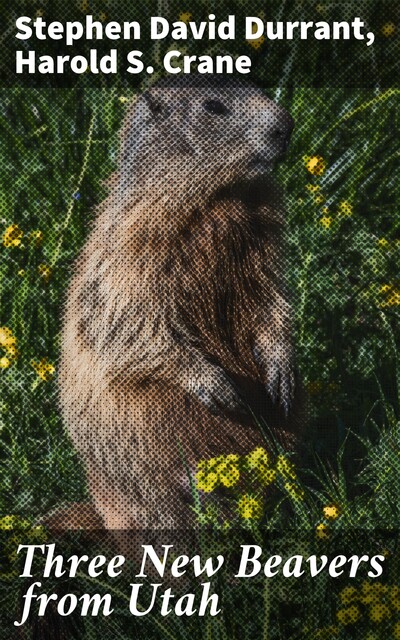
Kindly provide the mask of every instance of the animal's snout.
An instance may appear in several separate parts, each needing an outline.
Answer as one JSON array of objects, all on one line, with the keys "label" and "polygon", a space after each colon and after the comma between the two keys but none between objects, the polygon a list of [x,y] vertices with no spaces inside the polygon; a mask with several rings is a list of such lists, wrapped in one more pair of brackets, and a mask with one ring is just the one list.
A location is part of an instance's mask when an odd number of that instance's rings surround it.
[{"label": "animal's snout", "polygon": [[265,141],[267,144],[271,142],[275,145],[277,145],[279,151],[285,152],[289,144],[290,139],[294,126],[294,122],[289,113],[282,109],[271,119],[270,126],[265,127],[267,128],[265,137]]},{"label": "animal's snout", "polygon": [[289,116],[283,121],[278,123],[272,130],[269,136],[275,141],[282,146],[284,152],[287,149],[293,129],[294,125],[293,119]]},{"label": "animal's snout", "polygon": [[249,133],[252,139],[254,146],[255,157],[253,161],[271,162],[281,158],[287,149],[294,126],[294,121],[287,111],[272,101],[268,101],[267,105],[264,104],[255,117],[252,129]]}]

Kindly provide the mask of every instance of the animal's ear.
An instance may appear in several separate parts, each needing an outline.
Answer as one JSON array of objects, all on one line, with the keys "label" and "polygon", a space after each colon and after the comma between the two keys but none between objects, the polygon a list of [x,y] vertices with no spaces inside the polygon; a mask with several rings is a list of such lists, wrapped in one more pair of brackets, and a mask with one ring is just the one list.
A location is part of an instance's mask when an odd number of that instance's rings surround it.
[{"label": "animal's ear", "polygon": [[162,115],[165,111],[166,107],[163,103],[161,98],[159,95],[155,95],[149,91],[146,91],[143,95],[146,104],[150,112],[154,116]]},{"label": "animal's ear", "polygon": [[160,91],[155,92],[150,90],[151,91],[146,91],[143,95],[145,105],[150,115],[156,118],[165,118],[169,116],[171,112],[171,106]]}]

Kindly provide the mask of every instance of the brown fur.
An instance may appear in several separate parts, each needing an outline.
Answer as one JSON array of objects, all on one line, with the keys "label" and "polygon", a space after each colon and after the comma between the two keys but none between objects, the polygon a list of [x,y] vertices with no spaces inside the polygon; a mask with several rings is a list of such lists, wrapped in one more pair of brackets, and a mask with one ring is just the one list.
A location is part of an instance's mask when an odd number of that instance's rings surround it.
[{"label": "brown fur", "polygon": [[[282,256],[282,209],[279,195],[264,171],[283,150],[291,125],[290,116],[252,86],[231,81],[221,86],[213,80],[183,80],[160,83],[140,97],[129,110],[123,130],[119,173],[112,178],[110,195],[101,206],[85,247],[76,262],[65,311],[59,383],[62,409],[73,439],[86,464],[91,494],[107,528],[175,528],[188,523],[190,494],[186,468],[193,470],[199,460],[220,453],[243,453],[264,442],[260,431],[243,405],[244,400],[276,430],[289,431],[295,397],[290,308],[284,286]],[[217,99],[229,108],[229,113],[208,113],[220,107],[204,103]]]}]

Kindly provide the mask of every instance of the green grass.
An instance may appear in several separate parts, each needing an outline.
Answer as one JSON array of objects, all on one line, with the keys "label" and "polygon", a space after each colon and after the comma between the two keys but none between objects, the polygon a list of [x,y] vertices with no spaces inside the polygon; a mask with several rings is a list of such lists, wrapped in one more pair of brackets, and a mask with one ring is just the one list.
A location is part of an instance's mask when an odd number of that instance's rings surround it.
[{"label": "green grass", "polygon": [[[296,337],[299,368],[310,397],[309,435],[316,460],[297,467],[306,497],[301,501],[277,500],[269,516],[277,528],[307,530],[303,548],[324,550],[325,541],[315,541],[315,527],[323,521],[322,506],[332,503],[339,504],[342,516],[329,527],[340,537],[352,531],[398,527],[400,495],[399,398],[395,339],[400,307],[399,255],[400,236],[398,164],[399,148],[396,132],[400,129],[399,91],[381,91],[292,89],[269,93],[288,108],[297,122],[289,154],[278,172],[287,194],[288,279],[296,312]],[[115,167],[119,128],[127,105],[119,98],[134,94],[115,90],[8,90],[0,93],[0,234],[15,223],[23,233],[19,246],[0,246],[0,326],[10,328],[17,342],[18,358],[0,372],[0,514],[16,514],[31,521],[61,503],[80,499],[86,495],[84,475],[59,415],[55,377],[44,382],[31,364],[45,359],[57,369],[62,304],[68,285],[72,261],[85,241],[95,206],[107,193],[103,183]],[[261,602],[257,621],[244,615],[247,637],[278,638],[319,637],[313,632],[335,622],[338,587],[323,586],[324,602],[311,582],[305,590],[286,585],[294,606],[304,607],[311,614],[307,631],[299,614],[290,632],[275,615],[285,598],[281,583],[271,594],[274,612],[267,617]],[[169,622],[171,637],[239,638],[235,617],[226,616],[186,631],[180,621]],[[307,171],[305,157],[322,156],[327,167],[320,177]],[[368,638],[391,637],[394,617],[374,628]],[[135,629],[145,628],[152,638],[168,635],[148,620],[135,623]],[[126,637],[126,617],[113,618],[115,637]],[[249,609],[259,586],[248,585],[241,596]],[[227,609],[233,611],[239,607],[234,589],[226,589]],[[368,624],[365,618],[353,627],[354,637],[366,638]],[[38,229],[44,235],[39,247],[29,236]],[[263,530],[253,526],[245,535],[264,536]],[[346,637],[341,626],[335,637]],[[85,632],[90,638],[90,620]],[[13,593],[8,582],[8,598]]]}]

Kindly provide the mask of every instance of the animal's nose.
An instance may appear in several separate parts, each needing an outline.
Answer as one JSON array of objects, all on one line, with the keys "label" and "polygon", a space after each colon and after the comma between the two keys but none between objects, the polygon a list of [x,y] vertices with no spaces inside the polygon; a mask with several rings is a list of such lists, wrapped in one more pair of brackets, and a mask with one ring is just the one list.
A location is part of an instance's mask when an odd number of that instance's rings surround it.
[{"label": "animal's nose", "polygon": [[267,135],[268,139],[273,141],[279,145],[284,152],[287,149],[294,126],[294,122],[290,115],[286,112],[282,111],[277,118]]},{"label": "animal's nose", "polygon": [[287,149],[292,131],[294,126],[294,122],[291,116],[286,110],[275,103],[268,101],[267,105],[263,104],[263,108],[259,110],[257,115],[254,119],[254,123],[248,134],[251,138],[255,148],[256,156],[261,158],[265,161],[272,161],[281,158]]}]

